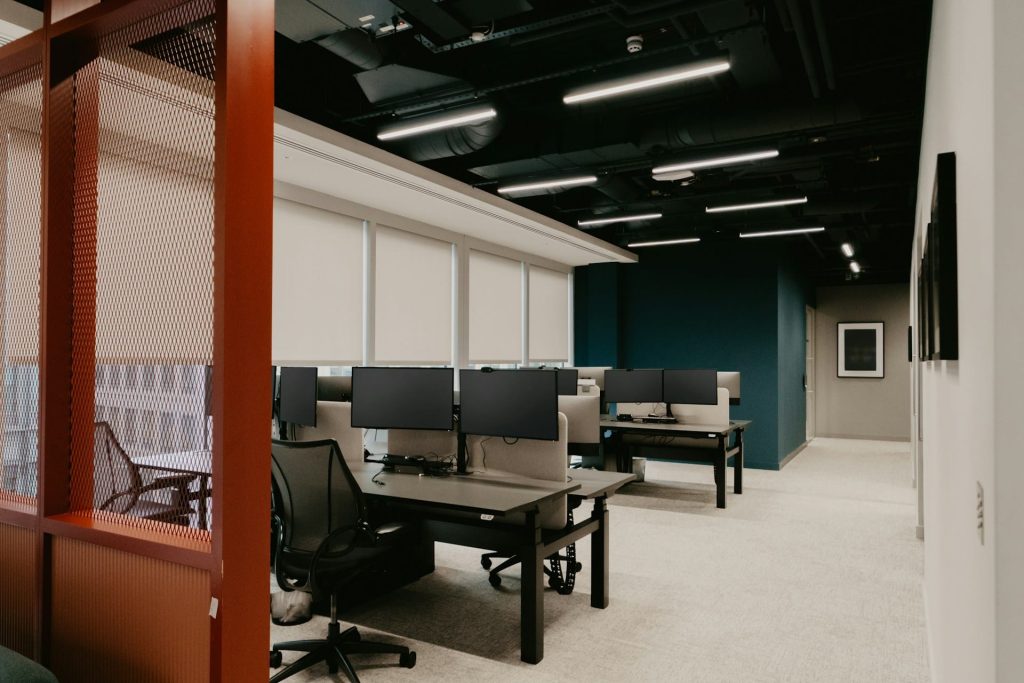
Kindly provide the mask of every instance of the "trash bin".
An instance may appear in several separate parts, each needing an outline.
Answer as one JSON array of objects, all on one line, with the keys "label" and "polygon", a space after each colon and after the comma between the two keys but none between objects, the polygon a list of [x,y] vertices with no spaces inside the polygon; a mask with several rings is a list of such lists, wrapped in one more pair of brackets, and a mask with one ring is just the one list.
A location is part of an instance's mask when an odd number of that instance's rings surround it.
[{"label": "trash bin", "polygon": [[645,481],[645,476],[646,458],[640,457],[632,457],[632,471],[635,476],[637,481],[641,482]]}]

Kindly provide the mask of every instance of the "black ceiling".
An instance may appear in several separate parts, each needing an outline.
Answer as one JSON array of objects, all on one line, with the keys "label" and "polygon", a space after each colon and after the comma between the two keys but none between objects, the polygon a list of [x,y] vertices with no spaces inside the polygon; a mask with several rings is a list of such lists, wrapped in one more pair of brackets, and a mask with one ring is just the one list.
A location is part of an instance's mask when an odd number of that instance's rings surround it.
[{"label": "black ceiling", "polygon": [[[662,220],[604,226],[592,232],[615,243],[697,235],[706,240],[735,240],[739,231],[824,225],[826,233],[784,238],[798,244],[807,267],[818,282],[845,282],[850,272],[838,245],[850,241],[864,270],[860,281],[906,280],[913,225],[931,0],[492,0],[484,3],[465,0],[278,0],[277,103],[284,108],[492,192],[500,181],[558,177],[584,172],[601,178],[598,184],[513,200],[570,225],[594,215],[663,212]],[[564,105],[561,97],[575,86],[726,55],[732,68],[725,74],[587,104]],[[489,102],[499,113],[498,120],[385,144],[375,138],[383,124],[475,103]],[[651,169],[658,164],[765,148],[780,150],[776,159],[696,172],[689,184],[652,180]],[[704,206],[804,195],[810,199],[804,206],[708,215]],[[626,52],[627,36],[643,36],[642,51]]]}]

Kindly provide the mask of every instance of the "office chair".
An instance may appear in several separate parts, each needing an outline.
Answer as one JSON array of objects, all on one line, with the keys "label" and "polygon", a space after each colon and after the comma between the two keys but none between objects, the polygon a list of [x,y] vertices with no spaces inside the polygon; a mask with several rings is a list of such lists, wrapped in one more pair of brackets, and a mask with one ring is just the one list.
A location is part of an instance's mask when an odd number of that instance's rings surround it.
[{"label": "office chair", "polygon": [[[564,413],[559,413],[559,441],[546,441],[522,439],[507,444],[502,438],[484,437],[471,437],[469,443],[471,466],[474,470],[483,470],[498,475],[504,473],[545,480],[565,482],[568,462],[568,421]],[[547,557],[548,565],[544,569],[549,585],[563,595],[573,591],[576,573],[583,568],[575,559],[575,543],[565,548],[566,554],[557,553]],[[481,554],[481,566],[489,571],[488,581],[497,589],[501,584],[500,572],[521,562],[520,556],[506,550]],[[573,523],[566,496],[539,513],[541,529],[560,532]],[[521,516],[515,515],[509,517],[509,523],[516,523]],[[504,559],[499,565],[492,568],[494,559]],[[564,572],[561,565],[564,561],[566,565]]]},{"label": "office chair", "polygon": [[337,616],[338,596],[342,590],[380,565],[404,530],[402,525],[390,524],[374,529],[368,522],[365,500],[344,459],[336,442],[332,440],[301,442],[273,440],[272,445],[272,473],[276,499],[274,525],[277,535],[274,569],[278,585],[285,591],[299,590],[317,595],[330,594],[330,620],[326,639],[276,642],[270,652],[270,666],[281,667],[283,651],[298,651],[307,653],[270,679],[270,683],[281,681],[323,660],[332,674],[342,669],[353,683],[359,681],[348,655],[360,653],[398,653],[400,666],[413,668],[417,655],[404,646],[363,641],[354,625],[342,632]]},{"label": "office chair", "polygon": [[[362,463],[364,459],[364,429],[351,426],[351,402],[343,402],[319,400],[316,405],[317,415],[317,426],[313,427],[299,425],[295,425],[295,440],[301,441],[334,440],[338,445],[347,463]],[[331,379],[352,379],[340,377]]]},{"label": "office chair", "polygon": [[[178,473],[157,476],[149,483],[145,482],[138,466],[129,457],[115,436],[109,423],[103,421],[94,423],[94,499],[100,501],[98,509],[157,521],[187,525],[194,511],[190,503],[190,485],[200,476],[196,474]],[[170,491],[170,503],[158,501],[143,495],[155,491]]]},{"label": "office chair", "polygon": [[568,451],[570,459],[574,456],[579,456],[584,463],[590,461],[592,465],[603,466],[601,459],[600,397],[596,394],[580,395],[571,396],[558,396],[558,411],[566,415],[568,422]]}]

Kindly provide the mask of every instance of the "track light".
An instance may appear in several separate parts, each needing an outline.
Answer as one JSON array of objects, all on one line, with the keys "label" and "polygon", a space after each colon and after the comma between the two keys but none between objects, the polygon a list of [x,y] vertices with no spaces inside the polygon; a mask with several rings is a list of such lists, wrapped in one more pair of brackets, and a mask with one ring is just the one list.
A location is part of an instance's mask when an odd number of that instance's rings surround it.
[{"label": "track light", "polygon": [[645,247],[669,245],[697,243],[701,241],[701,238],[686,238],[669,240],[653,241],[628,243],[627,247],[631,248],[640,247]]},{"label": "track light", "polygon": [[730,70],[730,65],[728,59],[718,59],[686,66],[649,72],[640,76],[606,82],[569,92],[563,98],[564,104],[575,104],[603,98],[616,96],[717,74]]},{"label": "track light", "polygon": [[515,185],[503,186],[497,188],[497,192],[503,194],[522,192],[533,190],[575,186],[596,183],[598,179],[595,175],[573,177]]},{"label": "track light", "polygon": [[652,175],[658,175],[672,172],[726,166],[778,157],[778,150],[764,150],[755,152],[718,157],[666,165],[652,169]]},{"label": "track light", "polygon": [[765,237],[774,236],[783,236],[797,234],[823,232],[826,227],[808,227],[810,228],[788,229],[784,230],[766,231],[746,233],[740,233],[738,237],[745,238]]},{"label": "track light", "polygon": [[861,267],[858,262],[854,261],[850,261],[850,268],[853,273],[855,273],[859,274],[861,271]]},{"label": "track light", "polygon": [[578,221],[578,226],[582,227],[587,226],[596,226],[624,222],[651,220],[662,218],[662,213],[650,213],[644,214],[631,215]]},{"label": "track light", "polygon": [[849,243],[843,243],[841,246],[841,250],[844,256],[848,258],[852,258],[854,254],[854,250],[853,246]]},{"label": "track light", "polygon": [[443,129],[478,123],[493,118],[497,115],[496,110],[490,107],[447,113],[443,115],[425,117],[383,129],[377,134],[377,138],[382,141],[386,141]]},{"label": "track light", "polygon": [[803,197],[746,204],[715,206],[717,207],[706,207],[706,213],[721,213],[725,212],[750,210],[777,207],[807,203],[808,199],[806,196]]}]

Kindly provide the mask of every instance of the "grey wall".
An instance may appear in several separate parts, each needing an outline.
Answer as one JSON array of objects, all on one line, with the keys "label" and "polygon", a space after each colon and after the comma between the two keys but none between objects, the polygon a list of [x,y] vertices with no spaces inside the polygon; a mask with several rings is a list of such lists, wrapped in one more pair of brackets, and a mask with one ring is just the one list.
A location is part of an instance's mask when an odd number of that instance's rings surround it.
[{"label": "grey wall", "polygon": [[[907,332],[909,313],[909,284],[833,287],[818,288],[815,329],[816,413],[816,436],[909,440],[911,423],[910,366],[907,360]],[[884,378],[837,378],[837,322],[873,322],[884,321]]]}]

